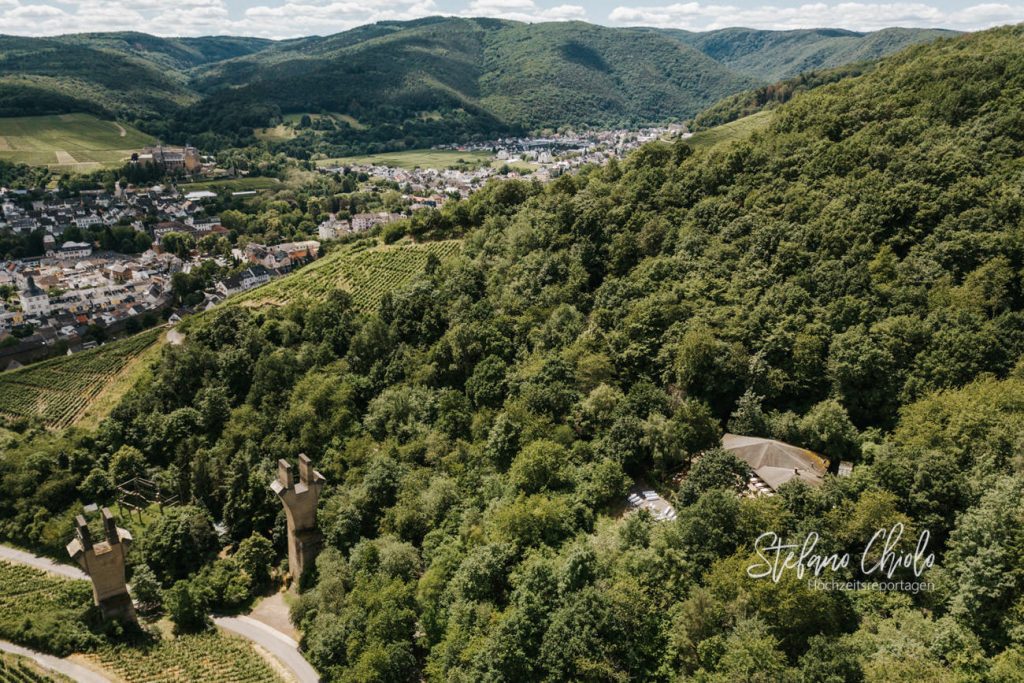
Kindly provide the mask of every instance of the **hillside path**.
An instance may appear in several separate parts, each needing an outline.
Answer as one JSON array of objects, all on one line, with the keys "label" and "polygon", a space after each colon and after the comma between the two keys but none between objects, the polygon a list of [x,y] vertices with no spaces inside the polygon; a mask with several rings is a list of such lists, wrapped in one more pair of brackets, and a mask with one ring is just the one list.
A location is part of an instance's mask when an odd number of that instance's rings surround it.
[{"label": "hillside path", "polygon": [[28,658],[34,661],[44,669],[66,676],[77,683],[111,683],[111,679],[99,673],[71,661],[42,653],[0,639],[0,651]]}]

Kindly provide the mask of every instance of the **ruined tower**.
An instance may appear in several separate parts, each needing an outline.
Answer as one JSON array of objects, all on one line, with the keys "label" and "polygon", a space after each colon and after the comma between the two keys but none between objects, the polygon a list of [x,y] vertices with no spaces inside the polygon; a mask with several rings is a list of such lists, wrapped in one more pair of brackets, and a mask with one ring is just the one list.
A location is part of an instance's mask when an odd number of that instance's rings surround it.
[{"label": "ruined tower", "polygon": [[93,542],[85,517],[81,515],[76,516],[76,536],[67,546],[67,550],[72,559],[76,561],[89,576],[93,585],[94,603],[99,606],[106,617],[130,620],[135,620],[134,606],[127,589],[125,574],[126,554],[132,542],[132,535],[125,529],[117,527],[115,518],[108,508],[104,507],[102,513],[105,540]]},{"label": "ruined tower", "polygon": [[325,480],[321,474],[313,469],[309,457],[299,454],[299,480],[295,482],[290,464],[284,459],[278,460],[278,478],[270,484],[272,489],[282,501],[287,517],[289,563],[289,570],[293,581],[298,582],[306,568],[311,566],[322,546],[322,535],[316,527],[316,513],[319,496]]}]

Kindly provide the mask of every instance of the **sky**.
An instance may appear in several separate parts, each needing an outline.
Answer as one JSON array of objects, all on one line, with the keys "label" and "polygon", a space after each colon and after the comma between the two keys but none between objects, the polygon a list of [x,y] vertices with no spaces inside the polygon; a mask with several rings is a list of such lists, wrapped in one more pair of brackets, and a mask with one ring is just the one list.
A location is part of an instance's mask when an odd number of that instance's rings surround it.
[{"label": "sky", "polygon": [[893,26],[949,28],[968,31],[1024,21],[1024,0],[1017,4],[971,0],[893,0],[889,2],[810,2],[806,0],[697,0],[690,2],[661,2],[653,0],[441,0],[0,0],[0,34],[49,35],[77,32],[135,30],[163,36],[244,35],[278,38],[331,34],[376,21],[409,19],[437,15],[506,18],[532,22],[578,20],[611,26],[652,26],[700,31],[735,26],[770,29],[787,29],[825,27],[867,31]]}]

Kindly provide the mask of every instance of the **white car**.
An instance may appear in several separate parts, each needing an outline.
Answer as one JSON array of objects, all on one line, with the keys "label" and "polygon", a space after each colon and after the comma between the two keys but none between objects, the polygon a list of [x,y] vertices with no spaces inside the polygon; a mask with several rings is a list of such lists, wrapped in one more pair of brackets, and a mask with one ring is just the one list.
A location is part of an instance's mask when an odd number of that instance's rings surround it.
[{"label": "white car", "polygon": [[650,501],[654,501],[659,499],[658,495],[654,490],[643,491],[643,496],[646,500]]}]

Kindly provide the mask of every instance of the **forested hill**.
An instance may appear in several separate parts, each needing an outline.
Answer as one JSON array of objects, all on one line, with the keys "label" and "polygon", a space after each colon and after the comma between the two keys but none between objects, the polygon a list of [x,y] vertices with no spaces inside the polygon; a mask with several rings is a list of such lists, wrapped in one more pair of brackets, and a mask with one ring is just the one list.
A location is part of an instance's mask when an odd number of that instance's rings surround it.
[{"label": "forested hill", "polygon": [[83,111],[124,119],[168,140],[200,142],[208,147],[252,143],[251,129],[273,124],[284,114],[334,112],[352,122],[280,145],[301,157],[317,150],[332,155],[375,144],[391,147],[422,146],[549,127],[633,125],[687,119],[722,97],[802,71],[881,56],[914,42],[932,40],[943,32],[895,29],[871,34],[734,30],[704,34],[632,28],[611,28],[576,22],[529,24],[500,20],[433,17],[409,22],[382,22],[329,36],[280,41],[225,37],[167,39],[135,33],[98,33],[45,38],[0,37],[0,116]]},{"label": "forested hill", "polygon": [[807,29],[784,31],[770,31],[741,28],[729,28],[701,33],[669,30],[665,32],[700,51],[731,69],[763,81],[772,82],[788,79],[806,71],[825,69],[852,63],[873,60],[917,43],[929,42],[938,38],[955,36],[957,32],[939,29],[917,29],[891,28],[865,33],[836,29]]},{"label": "forested hill", "polygon": [[362,138],[369,141],[407,136],[429,143],[518,132],[547,127],[587,125],[612,126],[685,118],[723,96],[750,86],[754,81],[723,66],[688,46],[663,35],[568,22],[530,25],[498,20],[449,18],[381,26],[298,43],[199,70],[194,84],[205,98],[181,116],[182,126],[195,129],[213,120],[218,131],[254,124],[269,113],[330,111],[347,114],[369,128],[327,136],[338,141]]},{"label": "forested hill", "polygon": [[[1011,27],[910,48],[865,74],[799,94],[773,112],[771,126],[747,139],[695,151],[684,142],[647,145],[625,161],[542,185],[498,181],[465,201],[419,213],[404,226],[418,240],[462,238],[461,252],[446,260],[428,259],[423,272],[364,311],[346,293],[272,308],[228,307],[187,324],[185,344],[165,347],[161,360],[94,434],[4,434],[0,536],[22,544],[61,544],[80,502],[107,501],[111,476],[129,471],[165,483],[196,503],[137,541],[151,575],[203,608],[248,585],[234,558],[220,559],[210,519],[223,522],[232,543],[265,535],[285,557],[281,508],[268,489],[277,458],[307,453],[328,479],[318,517],[327,545],[293,614],[303,631],[304,651],[327,680],[697,681],[1017,681],[1024,664],[1023,428],[1024,424],[1024,197],[1020,189],[1024,136],[1024,27]],[[753,541],[768,530],[797,545],[813,530],[822,553],[849,553],[854,560],[827,579],[871,581],[859,561],[876,529],[904,524],[899,553],[912,552],[922,529],[938,562],[919,579],[933,585],[922,592],[818,590],[788,571],[777,581],[750,578]],[[795,482],[771,497],[736,496],[745,469],[730,454],[712,449],[723,430],[780,438],[857,465],[849,477],[828,479],[820,490]],[[657,521],[644,514],[620,515],[631,480],[655,486],[678,507],[678,520]],[[669,475],[683,468],[687,474],[677,492]],[[920,580],[900,569],[894,579]]]},{"label": "forested hill", "polygon": [[0,116],[85,112],[128,120],[142,119],[153,120],[166,116],[199,99],[191,87],[187,70],[204,63],[237,57],[267,46],[271,41],[247,38],[221,37],[167,39],[139,33],[97,33],[61,36],[50,38],[29,38],[0,35]]}]

